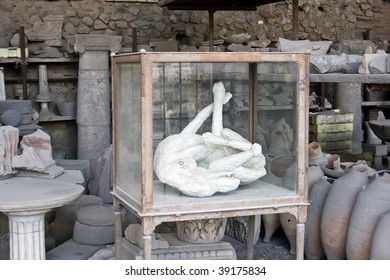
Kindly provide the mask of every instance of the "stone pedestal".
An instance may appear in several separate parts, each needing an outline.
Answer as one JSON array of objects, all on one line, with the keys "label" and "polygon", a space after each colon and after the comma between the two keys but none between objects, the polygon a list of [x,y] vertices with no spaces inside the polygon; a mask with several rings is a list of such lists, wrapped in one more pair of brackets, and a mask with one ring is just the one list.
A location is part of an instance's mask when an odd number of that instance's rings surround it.
[{"label": "stone pedestal", "polygon": [[[163,248],[152,250],[152,259],[155,260],[236,260],[237,258],[236,253],[233,247],[230,243],[223,241],[212,243],[203,244],[201,243],[196,244],[180,241],[177,237],[175,233],[165,233],[160,235],[169,243],[169,248]],[[121,249],[122,253],[122,259],[127,260],[143,260],[143,249],[129,242],[126,238],[122,238],[122,245]]]},{"label": "stone pedestal", "polygon": [[8,214],[10,233],[10,259],[15,260],[41,260],[45,259],[45,243],[44,216],[50,210],[41,210],[39,211],[24,211]]},{"label": "stone pedestal", "polygon": [[84,189],[81,185],[65,182],[56,182],[55,180],[45,179],[11,177],[13,178],[5,179],[0,181],[0,211],[8,216],[9,224],[10,248],[10,260],[41,260],[45,259],[45,214],[55,208],[62,206],[71,202],[79,197]]},{"label": "stone pedestal", "polygon": [[8,217],[4,214],[0,212],[0,260],[8,260],[9,258],[9,224]]},{"label": "stone pedestal", "polygon": [[361,144],[363,140],[362,117],[362,111],[361,107],[362,97],[362,84],[358,83],[337,83],[336,85],[335,108],[342,109],[354,114],[353,128],[352,141],[352,153],[357,154],[362,153],[362,149]]},{"label": "stone pedestal", "polygon": [[110,52],[118,52],[121,47],[121,36],[98,35],[76,35],[67,39],[67,48],[69,52],[78,52],[80,57],[79,62],[77,106],[78,142],[78,159],[89,159],[92,165],[104,152],[111,142],[111,135],[110,102],[110,87],[109,56]]}]

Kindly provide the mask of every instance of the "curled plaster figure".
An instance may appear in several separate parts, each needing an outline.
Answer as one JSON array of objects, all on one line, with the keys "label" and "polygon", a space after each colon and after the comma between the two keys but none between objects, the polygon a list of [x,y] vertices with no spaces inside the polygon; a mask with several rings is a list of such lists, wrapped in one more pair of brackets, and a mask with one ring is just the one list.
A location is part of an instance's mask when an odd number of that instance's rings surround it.
[{"label": "curled plaster figure", "polygon": [[[236,189],[241,184],[248,184],[257,180],[266,174],[265,166],[265,159],[262,153],[262,146],[256,143],[253,144],[234,131],[223,127],[223,120],[222,111],[223,107],[232,97],[231,93],[226,92],[222,82],[218,82],[213,85],[214,102],[199,112],[197,116],[185,127],[181,133],[169,136],[160,142],[155,152],[154,159],[154,171],[161,182],[169,185],[187,195],[197,197],[208,197],[217,192],[228,192]],[[201,135],[195,134],[207,118],[212,115],[212,132],[207,132]]]}]

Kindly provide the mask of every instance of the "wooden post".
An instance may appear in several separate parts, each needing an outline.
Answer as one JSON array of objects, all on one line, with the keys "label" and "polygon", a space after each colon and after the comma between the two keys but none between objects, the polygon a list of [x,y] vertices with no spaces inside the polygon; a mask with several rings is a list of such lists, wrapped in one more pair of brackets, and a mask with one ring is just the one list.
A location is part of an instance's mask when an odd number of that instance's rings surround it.
[{"label": "wooden post", "polygon": [[292,14],[293,20],[292,18],[293,24],[293,34],[294,40],[298,40],[298,36],[299,20],[299,0],[293,0],[292,3]]}]

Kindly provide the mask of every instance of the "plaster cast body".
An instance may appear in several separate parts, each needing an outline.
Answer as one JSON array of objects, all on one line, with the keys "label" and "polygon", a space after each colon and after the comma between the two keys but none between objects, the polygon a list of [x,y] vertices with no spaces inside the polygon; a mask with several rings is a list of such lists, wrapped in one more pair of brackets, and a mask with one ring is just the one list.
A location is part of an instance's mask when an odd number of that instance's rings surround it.
[{"label": "plaster cast body", "polygon": [[[256,143],[252,144],[237,133],[222,126],[222,108],[230,99],[232,95],[226,92],[221,81],[213,85],[214,102],[206,107],[185,127],[181,133],[169,136],[162,141],[157,147],[154,158],[154,169],[160,181],[169,185],[188,195],[198,197],[205,197],[210,196],[217,192],[226,192],[234,190],[241,184],[248,184],[267,174],[264,167],[265,162],[261,146]],[[207,132],[202,135],[195,134],[203,123],[212,113],[212,132]]]}]

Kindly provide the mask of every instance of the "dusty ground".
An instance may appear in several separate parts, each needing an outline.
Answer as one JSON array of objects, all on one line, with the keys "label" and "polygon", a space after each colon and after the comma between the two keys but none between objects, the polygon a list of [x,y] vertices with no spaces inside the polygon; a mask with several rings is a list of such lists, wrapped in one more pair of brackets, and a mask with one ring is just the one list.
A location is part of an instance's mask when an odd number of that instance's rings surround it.
[{"label": "dusty ground", "polygon": [[[259,240],[255,246],[253,260],[295,260],[297,256],[289,254],[289,244],[287,239],[283,231],[280,228],[273,236],[270,243],[263,242],[263,231],[261,234]],[[230,242],[236,251],[237,259],[242,260],[247,259],[247,248],[245,244],[225,234],[224,241]]]}]

